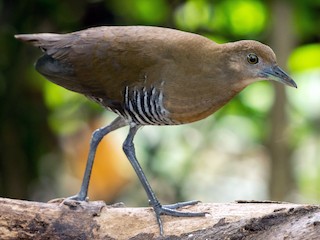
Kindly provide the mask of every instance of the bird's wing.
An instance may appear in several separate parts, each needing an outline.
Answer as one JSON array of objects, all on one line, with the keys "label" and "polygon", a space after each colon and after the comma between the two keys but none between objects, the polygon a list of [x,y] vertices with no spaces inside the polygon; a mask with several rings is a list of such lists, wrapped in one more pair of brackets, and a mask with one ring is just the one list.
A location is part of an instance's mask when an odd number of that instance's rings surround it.
[{"label": "bird's wing", "polygon": [[[45,54],[37,62],[36,67],[39,72],[55,83],[73,91],[79,92],[88,95],[106,95],[110,98],[116,98],[120,97],[120,93],[127,85],[136,85],[146,80],[146,72],[150,66],[155,65],[160,57],[155,50],[153,46],[146,46],[148,43],[148,31],[143,32],[141,27],[136,34],[132,32],[134,28],[101,27],[89,29],[68,34],[56,34],[48,33],[15,35],[15,37],[20,40],[31,44],[42,49]],[[158,48],[159,52],[162,49]]]}]

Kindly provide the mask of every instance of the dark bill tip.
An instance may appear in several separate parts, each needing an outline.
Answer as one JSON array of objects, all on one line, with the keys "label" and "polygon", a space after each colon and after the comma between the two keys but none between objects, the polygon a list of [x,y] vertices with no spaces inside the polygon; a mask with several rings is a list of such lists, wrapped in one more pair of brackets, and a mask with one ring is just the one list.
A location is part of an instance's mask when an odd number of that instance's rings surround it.
[{"label": "dark bill tip", "polygon": [[273,80],[292,87],[297,88],[297,85],[291,77],[278,66],[272,66],[274,67],[267,68],[262,71],[262,76],[269,80]]}]

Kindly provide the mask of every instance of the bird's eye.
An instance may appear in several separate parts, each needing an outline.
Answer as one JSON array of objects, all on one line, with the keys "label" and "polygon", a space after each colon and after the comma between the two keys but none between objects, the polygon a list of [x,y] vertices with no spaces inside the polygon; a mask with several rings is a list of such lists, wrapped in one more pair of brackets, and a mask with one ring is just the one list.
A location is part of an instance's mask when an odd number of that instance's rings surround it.
[{"label": "bird's eye", "polygon": [[250,53],[249,55],[248,53],[247,60],[250,64],[257,64],[259,61],[259,59],[256,54]]}]

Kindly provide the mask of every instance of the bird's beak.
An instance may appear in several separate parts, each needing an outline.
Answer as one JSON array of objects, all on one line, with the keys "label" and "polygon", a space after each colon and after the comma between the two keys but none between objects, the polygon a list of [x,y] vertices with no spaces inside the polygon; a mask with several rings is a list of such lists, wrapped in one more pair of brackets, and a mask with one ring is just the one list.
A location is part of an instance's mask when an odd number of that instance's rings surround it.
[{"label": "bird's beak", "polygon": [[279,66],[276,65],[269,68],[264,69],[261,73],[261,76],[266,79],[269,80],[273,80],[284,84],[289,86],[297,88],[297,86],[296,84],[290,76],[282,70]]}]

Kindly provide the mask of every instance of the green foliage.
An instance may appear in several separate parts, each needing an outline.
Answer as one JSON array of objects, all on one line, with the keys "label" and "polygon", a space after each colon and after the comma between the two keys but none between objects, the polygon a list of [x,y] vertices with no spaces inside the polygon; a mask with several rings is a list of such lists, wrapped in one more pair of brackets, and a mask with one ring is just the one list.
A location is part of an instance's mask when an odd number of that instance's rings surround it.
[{"label": "green foliage", "polygon": [[44,92],[44,100],[47,107],[51,110],[51,114],[48,120],[49,124],[53,131],[60,135],[66,135],[71,134],[78,130],[82,126],[83,126],[86,119],[83,108],[87,103],[85,98],[77,93],[71,92],[61,87],[43,79],[41,79],[45,82],[43,90]]},{"label": "green foliage", "polygon": [[267,12],[266,6],[262,2],[254,0],[235,0],[217,1],[217,2],[201,0],[202,1],[194,0],[189,0],[179,6],[175,12],[175,20],[176,24],[179,28],[191,31],[196,31],[199,29],[206,29],[209,31],[213,31],[222,35],[228,34],[235,37],[255,36],[261,33],[266,26]]},{"label": "green foliage", "polygon": [[319,32],[320,20],[319,15],[320,1],[318,0],[310,0],[306,1],[302,0],[295,0],[295,6],[294,4],[295,9],[294,20],[296,31],[297,34],[301,40],[305,41],[315,36],[319,36]]},{"label": "green foliage", "polygon": [[228,0],[226,1],[222,1],[220,5],[217,6],[215,13],[217,14],[216,19],[217,23],[217,27],[223,30],[228,32],[232,35],[239,37],[256,35],[260,33],[264,30],[266,25],[267,13],[266,6],[259,1],[253,0],[245,1],[247,0]]},{"label": "green foliage", "polygon": [[289,59],[288,65],[289,69],[293,72],[299,72],[317,69],[320,69],[320,44],[318,43],[313,43],[315,44],[310,44],[304,45],[295,49],[292,53]]},{"label": "green foliage", "polygon": [[195,31],[200,28],[204,28],[207,27],[211,17],[212,17],[212,5],[210,5],[207,1],[201,0],[190,0],[180,5],[175,11],[175,22],[178,28],[191,31]]},{"label": "green foliage", "polygon": [[117,1],[106,1],[106,5],[111,5],[113,11],[119,18],[119,22],[123,22],[137,24],[161,25],[165,23],[169,13],[169,7],[165,0],[152,0],[154,1],[146,0],[136,0],[134,1],[120,0]]}]

